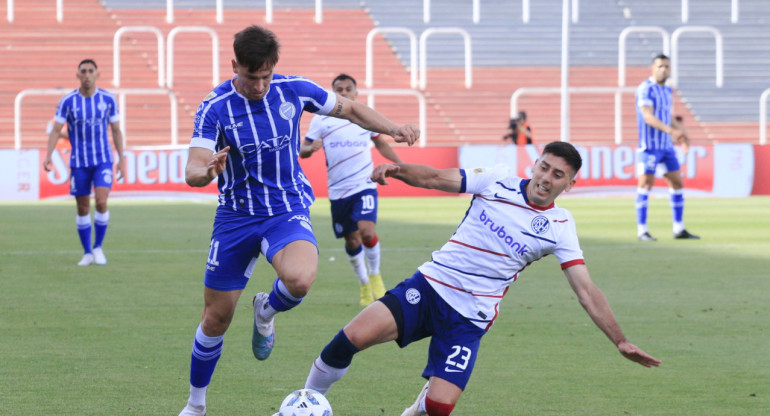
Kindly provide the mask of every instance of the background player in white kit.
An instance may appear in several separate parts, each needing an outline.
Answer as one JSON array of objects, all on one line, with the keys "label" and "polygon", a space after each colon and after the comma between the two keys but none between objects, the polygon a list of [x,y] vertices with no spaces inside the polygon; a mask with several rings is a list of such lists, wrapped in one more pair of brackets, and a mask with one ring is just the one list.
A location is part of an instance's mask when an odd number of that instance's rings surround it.
[{"label": "background player in white kit", "polygon": [[553,203],[557,196],[571,189],[582,163],[579,153],[570,143],[552,142],[545,147],[541,156],[535,163],[531,180],[514,177],[506,167],[438,170],[429,166],[396,164],[376,166],[372,179],[387,185],[386,177],[393,177],[413,186],[474,195],[464,218],[451,239],[410,277],[362,311],[334,337],[311,366],[305,386],[325,394],[337,380],[343,377],[350,365],[354,354],[373,345],[395,340],[401,348],[422,338],[431,337],[427,365],[422,375],[429,380],[413,405],[405,410],[402,416],[422,415],[446,416],[451,413],[473,370],[481,338],[491,326],[497,315],[499,303],[519,274],[528,264],[552,253],[557,258],[568,281],[586,312],[626,358],[647,367],[660,365],[659,361],[626,340],[604,295],[591,279],[580,248],[572,215]]},{"label": "background player in white kit", "polygon": [[[76,224],[78,233],[84,253],[77,266],[87,266],[92,264],[106,265],[107,260],[102,248],[110,217],[107,203],[113,180],[113,166],[116,167],[117,178],[120,179],[125,171],[125,163],[123,159],[123,138],[120,126],[120,117],[115,96],[111,93],[96,86],[99,74],[96,62],[91,59],[84,59],[78,64],[77,77],[80,82],[80,87],[64,96],[58,105],[49,137],[43,168],[49,172],[52,165],[52,153],[60,137],[63,126],[67,125],[67,137],[71,144],[70,167],[71,171],[70,186],[70,194],[75,197],[77,210]],[[93,189],[95,203],[94,224],[95,232],[93,246],[91,246],[90,196]],[[111,130],[116,152],[114,159],[109,140]]]},{"label": "background player in white kit", "polygon": [[[376,183],[371,180],[373,164],[370,146],[372,142],[382,156],[391,161],[401,163],[400,159],[384,137],[378,133],[368,131],[347,120],[317,114],[312,120],[300,151],[300,157],[305,158],[309,157],[316,151],[323,148],[325,153],[328,178],[328,186],[334,232],[337,238],[345,237],[345,249],[351,264],[360,284],[360,305],[365,306],[384,295],[385,289],[379,268],[380,264],[380,243],[375,229],[378,207],[378,199]],[[339,95],[352,101],[356,100],[358,94],[356,80],[347,74],[340,74],[332,82],[333,91]]]}]

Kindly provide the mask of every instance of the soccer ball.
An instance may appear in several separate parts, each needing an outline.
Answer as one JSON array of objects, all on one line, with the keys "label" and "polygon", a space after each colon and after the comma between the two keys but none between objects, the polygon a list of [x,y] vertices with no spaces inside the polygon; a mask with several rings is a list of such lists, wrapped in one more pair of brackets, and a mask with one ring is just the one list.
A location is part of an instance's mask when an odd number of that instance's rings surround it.
[{"label": "soccer ball", "polygon": [[331,416],[333,415],[331,406],[327,399],[320,393],[311,389],[301,389],[293,392],[284,399],[280,407],[279,416]]}]

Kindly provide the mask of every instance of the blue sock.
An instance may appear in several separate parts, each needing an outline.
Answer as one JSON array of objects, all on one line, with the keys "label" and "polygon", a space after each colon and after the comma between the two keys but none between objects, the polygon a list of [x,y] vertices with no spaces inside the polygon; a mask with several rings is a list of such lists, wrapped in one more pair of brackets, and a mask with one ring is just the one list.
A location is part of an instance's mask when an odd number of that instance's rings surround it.
[{"label": "blue sock", "polygon": [[286,287],[280,279],[276,278],[274,282],[273,288],[269,295],[268,301],[271,307],[277,311],[281,312],[289,310],[297,306],[302,302],[303,298],[298,298],[291,295]]},{"label": "blue sock", "polygon": [[637,218],[637,222],[638,226],[642,226],[646,227],[647,221],[648,202],[649,196],[649,191],[643,188],[638,188],[637,192],[636,205],[635,203]]},{"label": "blue sock", "polygon": [[85,253],[91,253],[91,222],[90,215],[79,216],[79,214],[76,218],[76,222],[78,234]]},{"label": "blue sock", "polygon": [[353,356],[360,350],[353,345],[344,333],[344,331],[340,330],[330,343],[324,348],[320,355],[321,359],[327,364],[336,368],[346,368],[351,364]]},{"label": "blue sock", "polygon": [[223,344],[223,336],[209,337],[202,332],[200,323],[197,329],[192,351],[191,359],[190,382],[191,385],[198,388],[208,386],[215,368],[218,360],[221,355]]},{"label": "blue sock", "polygon": [[94,215],[94,221],[95,235],[94,248],[101,247],[107,230],[110,215],[108,210],[103,213],[97,211]]},{"label": "blue sock", "polygon": [[676,224],[680,224],[683,222],[684,200],[683,189],[675,190],[670,188],[670,204],[672,211],[673,222]]}]

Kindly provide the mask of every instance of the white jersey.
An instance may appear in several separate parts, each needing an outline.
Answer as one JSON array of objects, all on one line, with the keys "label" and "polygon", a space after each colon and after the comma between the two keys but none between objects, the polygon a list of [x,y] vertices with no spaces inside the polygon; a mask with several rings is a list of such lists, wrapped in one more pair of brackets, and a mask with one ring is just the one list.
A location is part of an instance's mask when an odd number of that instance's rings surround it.
[{"label": "white jersey", "polygon": [[305,136],[308,141],[322,139],[326,158],[329,198],[331,200],[338,200],[365,190],[376,188],[376,183],[370,180],[373,169],[373,163],[370,149],[372,140],[378,138],[380,133],[370,132],[347,120],[334,117],[315,115]]},{"label": "white jersey", "polygon": [[474,195],[465,217],[449,241],[439,250],[432,253],[432,259],[418,268],[441,297],[458,312],[482,328],[489,329],[498,314],[499,303],[520,272],[531,263],[549,254],[554,254],[564,269],[584,262],[577,235],[573,217],[568,211],[553,204],[549,207],[537,207],[527,202],[525,187],[529,180],[513,176],[505,166],[490,168],[483,168],[461,170],[464,179],[461,192]]}]

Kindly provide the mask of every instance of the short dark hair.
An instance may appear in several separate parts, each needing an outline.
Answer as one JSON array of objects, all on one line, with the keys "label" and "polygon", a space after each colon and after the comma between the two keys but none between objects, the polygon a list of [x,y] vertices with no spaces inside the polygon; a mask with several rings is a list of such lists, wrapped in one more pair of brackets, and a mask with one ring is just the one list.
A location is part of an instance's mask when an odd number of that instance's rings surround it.
[{"label": "short dark hair", "polygon": [[519,111],[518,114],[518,118],[523,119],[521,120],[526,120],[527,118],[526,112],[524,111]]},{"label": "short dark hair", "polygon": [[279,42],[276,36],[272,31],[256,25],[251,25],[234,35],[233,49],[238,64],[247,67],[249,72],[253,72],[259,70],[264,67],[273,67],[277,64],[279,56],[280,46]]},{"label": "short dark hair", "polygon": [[88,59],[84,59],[78,64],[78,68],[84,64],[92,64],[97,70],[98,68],[98,67],[96,63],[93,59],[87,58]]},{"label": "short dark hair", "polygon": [[349,80],[355,85],[353,86],[357,86],[357,83],[355,79],[351,76],[347,74],[343,73],[342,73],[337,76],[337,78],[336,76],[332,82],[332,87],[337,81]]},{"label": "short dark hair", "polygon": [[549,154],[563,158],[573,169],[573,178],[582,166],[582,159],[576,148],[571,144],[567,142],[557,141],[548,143],[543,150],[542,155]]},{"label": "short dark hair", "polygon": [[660,54],[655,55],[652,60],[651,62],[653,63],[657,60],[660,59],[670,60],[670,58],[666,55],[662,53],[658,53]]}]

